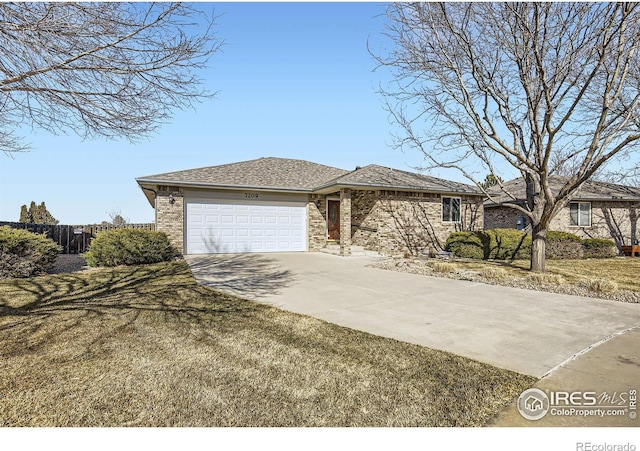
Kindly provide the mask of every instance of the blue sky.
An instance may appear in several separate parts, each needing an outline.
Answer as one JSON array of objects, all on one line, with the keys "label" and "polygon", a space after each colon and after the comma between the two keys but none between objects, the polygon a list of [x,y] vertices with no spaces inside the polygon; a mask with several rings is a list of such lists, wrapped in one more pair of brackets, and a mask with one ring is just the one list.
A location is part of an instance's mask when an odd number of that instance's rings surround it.
[{"label": "blue sky", "polygon": [[[141,176],[271,156],[303,159],[347,169],[372,163],[403,169],[419,166],[424,160],[418,152],[403,153],[392,148],[391,126],[380,95],[376,93],[379,84],[389,82],[388,70],[373,70],[377,64],[368,52],[367,43],[375,50],[383,47],[384,5],[377,3],[215,3],[218,36],[226,41],[223,51],[213,56],[208,70],[202,74],[209,89],[218,93],[215,98],[198,105],[195,110],[177,111],[171,123],[162,127],[156,134],[134,145],[126,141],[84,141],[73,134],[57,136],[35,129],[28,138],[33,147],[31,152],[14,155],[13,159],[0,154],[0,220],[18,221],[21,204],[45,201],[50,212],[64,224],[96,223],[108,219],[108,213],[117,209],[132,222],[153,222],[154,213],[134,179]],[[200,4],[200,8],[210,8],[212,4]]]}]

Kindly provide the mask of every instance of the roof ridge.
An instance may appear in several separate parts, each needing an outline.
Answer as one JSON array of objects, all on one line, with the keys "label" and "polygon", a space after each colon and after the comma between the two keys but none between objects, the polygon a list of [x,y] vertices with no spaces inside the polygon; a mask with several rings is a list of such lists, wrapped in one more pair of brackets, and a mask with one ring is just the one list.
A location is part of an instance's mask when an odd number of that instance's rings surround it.
[{"label": "roof ridge", "polygon": [[[394,168],[375,164],[371,164],[364,167],[363,169],[369,166],[375,166],[396,171],[416,177],[421,177],[426,179],[430,179],[434,181],[444,182],[465,185],[467,185],[472,187],[475,186],[469,183],[455,181],[431,175],[419,173],[420,172],[414,172],[402,169]],[[421,169],[415,168],[419,170]]]},{"label": "roof ridge", "polygon": [[234,162],[203,166],[160,173],[139,177],[135,179],[147,179],[186,172],[189,171],[198,171],[213,168],[219,168],[229,166],[233,166],[265,160],[275,160],[284,161],[299,162],[316,166],[320,166],[334,170],[348,171],[341,168],[313,162],[307,160],[291,158],[269,156],[267,157],[262,157]]}]

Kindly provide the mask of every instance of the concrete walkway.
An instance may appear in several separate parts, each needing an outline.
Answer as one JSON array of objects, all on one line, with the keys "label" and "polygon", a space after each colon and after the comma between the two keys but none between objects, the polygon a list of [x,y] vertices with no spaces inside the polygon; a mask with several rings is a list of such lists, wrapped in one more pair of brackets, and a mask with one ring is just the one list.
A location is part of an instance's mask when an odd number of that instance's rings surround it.
[{"label": "concrete walkway", "polygon": [[[546,392],[592,393],[597,400],[597,408],[589,405],[590,401],[586,401],[587,406],[576,406],[563,400],[558,408],[549,408],[545,416],[538,420],[527,420],[520,414],[515,403],[510,406],[488,425],[493,426],[526,427],[606,427],[610,426],[623,427],[640,427],[640,407],[637,403],[637,397],[640,390],[640,328],[635,328],[616,335],[566,362],[536,383],[534,387]],[[636,397],[635,409],[630,403],[632,396]]]},{"label": "concrete walkway", "polygon": [[[541,377],[569,358],[611,335],[640,325],[640,305],[566,295],[562,295],[396,272],[365,267],[376,257],[340,257],[318,253],[283,253],[279,254],[259,254],[192,256],[187,259],[198,282],[244,298],[267,303],[283,309],[316,317],[333,323],[374,334],[447,351],[521,373]],[[630,370],[640,381],[640,366]]]}]

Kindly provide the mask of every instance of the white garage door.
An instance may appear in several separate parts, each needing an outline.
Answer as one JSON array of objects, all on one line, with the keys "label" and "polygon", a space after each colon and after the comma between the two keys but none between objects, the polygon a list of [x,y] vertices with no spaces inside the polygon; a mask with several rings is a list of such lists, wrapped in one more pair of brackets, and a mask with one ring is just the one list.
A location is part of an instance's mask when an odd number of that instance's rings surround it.
[{"label": "white garage door", "polygon": [[301,202],[283,202],[252,200],[219,200],[199,201],[187,201],[186,212],[186,236],[187,254],[232,253],[306,251],[306,204]]}]

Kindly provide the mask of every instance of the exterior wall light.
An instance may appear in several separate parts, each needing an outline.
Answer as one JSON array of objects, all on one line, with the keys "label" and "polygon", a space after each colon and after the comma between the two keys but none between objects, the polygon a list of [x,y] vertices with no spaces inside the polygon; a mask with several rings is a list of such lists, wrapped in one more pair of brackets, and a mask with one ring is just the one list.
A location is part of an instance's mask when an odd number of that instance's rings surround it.
[{"label": "exterior wall light", "polygon": [[168,199],[170,204],[173,205],[175,202],[175,200],[172,194],[169,194],[169,195]]}]

